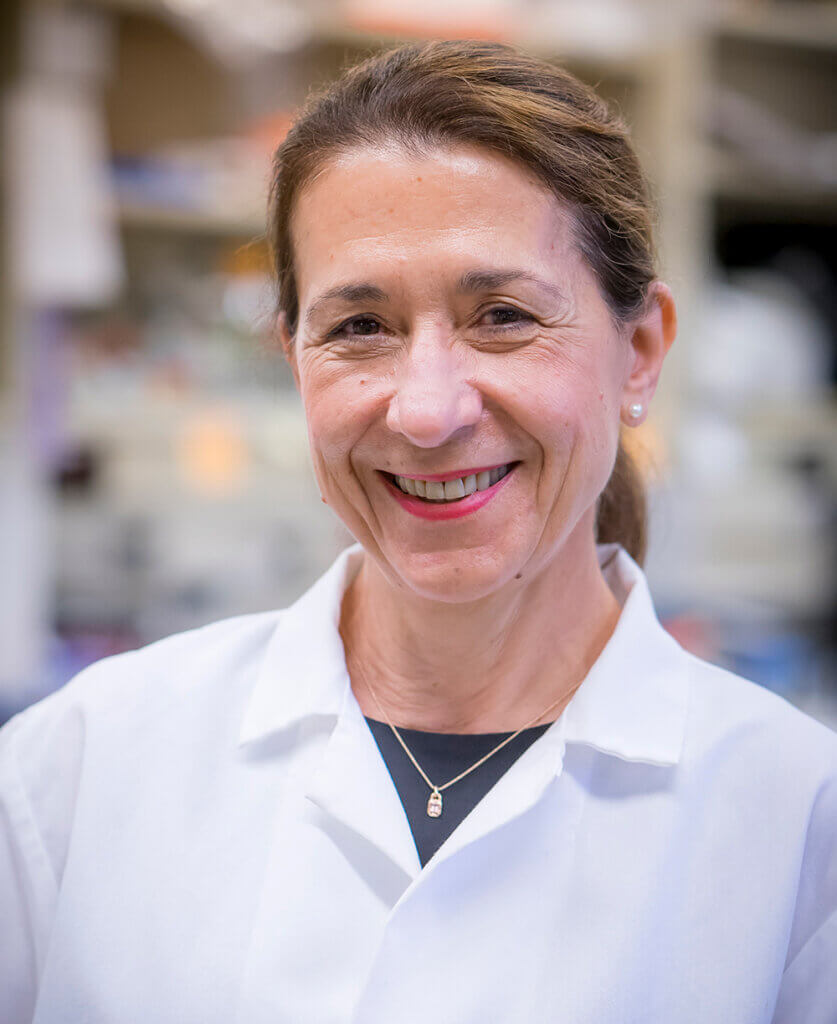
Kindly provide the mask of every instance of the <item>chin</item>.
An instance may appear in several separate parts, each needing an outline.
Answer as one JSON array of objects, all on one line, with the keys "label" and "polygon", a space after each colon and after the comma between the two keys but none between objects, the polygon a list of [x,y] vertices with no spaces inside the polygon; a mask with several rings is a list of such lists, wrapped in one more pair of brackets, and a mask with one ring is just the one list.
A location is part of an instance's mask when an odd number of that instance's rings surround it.
[{"label": "chin", "polygon": [[419,552],[402,555],[390,563],[403,585],[418,596],[429,600],[453,604],[464,604],[488,597],[512,580],[522,568],[524,559],[510,557],[510,552],[487,554],[470,549],[460,549],[455,551]]}]

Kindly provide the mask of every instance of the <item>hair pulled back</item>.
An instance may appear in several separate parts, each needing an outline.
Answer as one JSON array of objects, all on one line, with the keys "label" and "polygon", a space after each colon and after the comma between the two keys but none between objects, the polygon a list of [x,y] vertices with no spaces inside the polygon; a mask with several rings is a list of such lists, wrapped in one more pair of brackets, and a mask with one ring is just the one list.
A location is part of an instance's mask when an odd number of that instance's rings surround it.
[{"label": "hair pulled back", "polygon": [[[420,156],[441,145],[474,144],[510,159],[536,176],[574,215],[575,243],[595,275],[616,324],[624,325],[644,311],[649,284],[656,278],[652,203],[648,183],[631,144],[626,125],[595,91],[566,70],[509,45],[479,41],[439,41],[401,46],[369,58],[345,71],[339,79],[309,99],[275,154],[270,192],[268,236],[278,287],[278,304],[292,335],[296,332],[299,313],[290,222],[297,196],[328,161],[349,150],[396,144]],[[618,542],[641,564],[646,550],[646,504],[643,486],[633,462],[620,441],[612,475],[598,502],[595,537],[599,543]]]}]

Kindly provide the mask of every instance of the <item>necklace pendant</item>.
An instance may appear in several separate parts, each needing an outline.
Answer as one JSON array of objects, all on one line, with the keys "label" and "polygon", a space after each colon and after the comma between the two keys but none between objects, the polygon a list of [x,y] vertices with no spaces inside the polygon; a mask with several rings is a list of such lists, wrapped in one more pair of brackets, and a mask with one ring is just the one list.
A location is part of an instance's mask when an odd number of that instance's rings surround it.
[{"label": "necklace pendant", "polygon": [[443,807],[442,796],[438,790],[434,789],[428,800],[427,807],[427,815],[432,818],[437,818],[441,816]]}]

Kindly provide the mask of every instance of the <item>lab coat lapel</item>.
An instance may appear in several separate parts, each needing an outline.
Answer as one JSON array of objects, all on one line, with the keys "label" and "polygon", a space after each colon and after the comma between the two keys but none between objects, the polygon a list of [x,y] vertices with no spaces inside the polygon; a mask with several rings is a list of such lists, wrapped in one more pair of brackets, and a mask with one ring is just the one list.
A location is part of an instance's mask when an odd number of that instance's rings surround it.
[{"label": "lab coat lapel", "polygon": [[420,863],[407,819],[396,790],[382,757],[351,689],[347,687],[342,709],[323,756],[306,789],[306,796],[324,812],[366,839],[399,866],[407,877],[405,883],[417,876],[420,870]]},{"label": "lab coat lapel", "polygon": [[553,724],[509,769],[465,818],[428,864],[434,866],[451,857],[465,847],[527,812],[543,795],[548,786],[562,775],[565,748],[564,721],[563,716]]},{"label": "lab coat lapel", "polygon": [[379,751],[351,689],[339,627],[342,596],[362,564],[363,549],[357,543],[343,552],[331,567],[293,606],[281,613],[280,620],[258,672],[254,689],[240,729],[241,746],[264,742],[269,736],[310,721],[335,722],[324,751],[304,775],[304,796],[327,815],[372,843],[405,873],[405,887],[421,868],[404,810]]}]

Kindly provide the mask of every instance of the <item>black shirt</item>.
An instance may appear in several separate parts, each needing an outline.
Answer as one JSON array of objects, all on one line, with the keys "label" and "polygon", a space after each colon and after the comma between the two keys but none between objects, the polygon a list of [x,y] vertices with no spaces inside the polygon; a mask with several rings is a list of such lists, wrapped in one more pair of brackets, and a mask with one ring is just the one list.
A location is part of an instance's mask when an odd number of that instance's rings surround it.
[{"label": "black shirt", "polygon": [[[442,792],[443,810],[441,817],[433,818],[426,813],[430,791],[387,724],[368,718],[367,722],[382,755],[403,805],[414,839],[422,868],[468,814],[511,766],[547,729],[551,723],[526,729],[476,770]],[[440,787],[476,762],[513,733],[451,734],[402,729],[398,731],[430,780]]]}]

